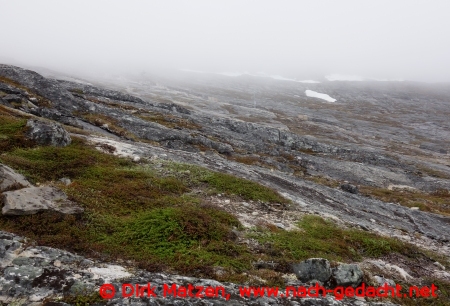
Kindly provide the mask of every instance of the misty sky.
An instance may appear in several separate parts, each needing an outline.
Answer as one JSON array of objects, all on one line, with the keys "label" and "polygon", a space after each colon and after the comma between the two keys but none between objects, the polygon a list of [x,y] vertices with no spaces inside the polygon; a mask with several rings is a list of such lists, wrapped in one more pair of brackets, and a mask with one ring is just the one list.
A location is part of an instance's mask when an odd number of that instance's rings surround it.
[{"label": "misty sky", "polygon": [[125,71],[137,73],[154,69],[187,69],[216,72],[246,71],[270,73],[291,76],[338,74],[360,75],[368,77],[450,82],[450,0],[396,0],[282,1],[245,1],[193,0],[187,1],[87,0],[0,0],[0,62],[23,63],[74,73],[98,71],[115,72]]}]

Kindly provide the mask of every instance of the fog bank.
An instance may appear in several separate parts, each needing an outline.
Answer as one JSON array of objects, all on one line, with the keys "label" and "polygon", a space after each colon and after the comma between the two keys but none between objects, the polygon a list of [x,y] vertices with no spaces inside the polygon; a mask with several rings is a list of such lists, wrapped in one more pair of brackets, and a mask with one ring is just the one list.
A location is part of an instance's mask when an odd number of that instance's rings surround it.
[{"label": "fog bank", "polygon": [[317,76],[346,75],[377,79],[400,79],[433,82],[450,82],[450,42],[448,38],[450,30],[450,1],[443,0],[425,1],[360,1],[354,0],[332,1],[174,1],[128,1],[108,0],[86,1],[29,0],[15,1],[0,0],[0,26],[3,31],[0,43],[0,62],[33,65],[74,73],[104,72],[112,73],[186,69],[219,73],[234,72],[265,73],[291,78],[313,79]]}]

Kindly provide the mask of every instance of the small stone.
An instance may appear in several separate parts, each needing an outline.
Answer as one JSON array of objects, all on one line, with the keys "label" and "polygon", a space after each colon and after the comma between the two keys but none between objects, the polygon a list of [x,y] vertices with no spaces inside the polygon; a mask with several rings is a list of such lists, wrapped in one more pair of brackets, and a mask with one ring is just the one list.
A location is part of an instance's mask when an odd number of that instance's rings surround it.
[{"label": "small stone", "polygon": [[386,284],[390,286],[395,287],[396,284],[395,283],[393,280],[385,278],[381,276],[376,275],[375,277],[374,275],[375,280],[378,282],[379,286],[384,286]]},{"label": "small stone", "polygon": [[439,268],[439,269],[444,271],[445,269],[446,271],[445,265],[444,267],[441,263],[437,262],[434,262],[434,265]]},{"label": "small stone", "polygon": [[54,264],[55,267],[61,267],[61,261],[57,260],[55,260],[53,264]]},{"label": "small stone", "polygon": [[69,178],[63,177],[65,178],[61,178],[59,181],[63,183],[67,186],[71,184],[71,180]]},{"label": "small stone", "polygon": [[357,186],[350,184],[347,183],[340,185],[340,188],[344,191],[354,194],[358,194],[359,192],[359,190]]},{"label": "small stone", "polygon": [[410,207],[411,210],[420,210],[420,208],[418,207]]},{"label": "small stone", "polygon": [[285,229],[285,226],[281,223],[274,223],[274,225],[281,229]]}]

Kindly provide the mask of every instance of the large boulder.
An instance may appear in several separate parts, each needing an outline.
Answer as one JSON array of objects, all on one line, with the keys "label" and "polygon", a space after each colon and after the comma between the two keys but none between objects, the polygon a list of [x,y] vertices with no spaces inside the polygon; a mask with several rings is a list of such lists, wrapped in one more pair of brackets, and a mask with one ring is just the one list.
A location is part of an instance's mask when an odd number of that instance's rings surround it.
[{"label": "large boulder", "polygon": [[341,286],[346,287],[350,286],[355,287],[359,286],[361,284],[363,277],[363,272],[358,265],[354,264],[341,264],[333,270],[332,275],[335,281],[337,286]]},{"label": "large boulder", "polygon": [[325,259],[321,258],[311,258],[301,262],[293,265],[293,271],[296,275],[299,280],[303,282],[309,282],[315,280],[322,282],[327,282],[330,278],[332,273],[329,261]]},{"label": "large boulder", "polygon": [[19,189],[25,187],[30,187],[31,185],[23,176],[17,173],[12,169],[4,164],[0,164],[0,193],[8,190]]},{"label": "large boulder", "polygon": [[68,146],[71,142],[70,134],[59,124],[55,122],[47,121],[36,119],[29,119],[27,122],[28,131],[27,132],[27,138],[31,139],[42,145],[50,145],[60,147]]},{"label": "large boulder", "polygon": [[19,190],[4,192],[2,195],[2,200],[4,205],[2,209],[2,215],[30,215],[45,211],[54,211],[66,214],[74,214],[83,212],[83,209],[68,199],[66,194],[60,190],[49,186],[45,186],[41,187],[33,187],[23,188]]}]

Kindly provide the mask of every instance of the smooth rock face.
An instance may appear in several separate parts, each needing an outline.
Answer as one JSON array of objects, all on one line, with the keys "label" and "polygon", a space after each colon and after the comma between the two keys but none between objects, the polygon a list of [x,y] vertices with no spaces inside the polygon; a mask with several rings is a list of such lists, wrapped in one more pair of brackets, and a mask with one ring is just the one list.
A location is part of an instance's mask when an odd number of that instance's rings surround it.
[{"label": "smooth rock face", "polygon": [[337,268],[333,269],[332,275],[335,281],[337,286],[342,286],[346,287],[350,286],[355,287],[359,286],[361,284],[363,277],[363,273],[359,266],[355,264],[340,264]]},{"label": "smooth rock face", "polygon": [[0,164],[0,192],[3,192],[7,190],[23,188],[24,187],[30,187],[31,185],[23,176],[17,173],[12,169],[6,165]]},{"label": "smooth rock face", "polygon": [[65,193],[53,187],[45,186],[41,187],[29,187],[14,191],[4,192],[2,197],[4,205],[2,209],[2,215],[29,215],[44,211],[55,211],[67,214],[81,213],[83,209],[67,199],[67,197]]},{"label": "smooth rock face", "polygon": [[60,147],[68,146],[71,142],[70,134],[59,124],[55,122],[49,122],[41,120],[33,119],[27,120],[27,126],[29,129],[27,132],[27,137],[35,141],[41,145],[50,145]]},{"label": "smooth rock face", "polygon": [[328,281],[331,276],[331,270],[329,261],[325,259],[319,258],[311,258],[297,264],[293,264],[293,271],[296,275],[299,280],[303,282],[309,282],[307,281],[317,280],[323,282]]}]

